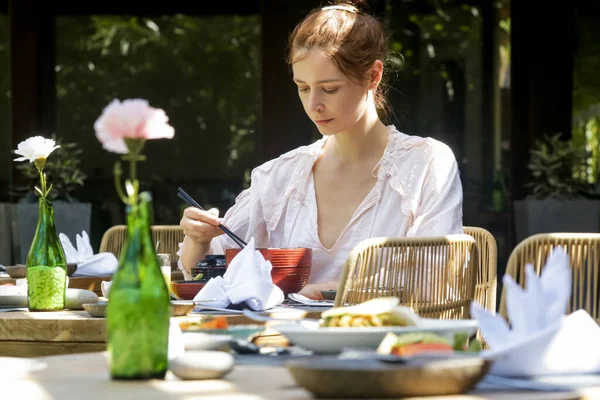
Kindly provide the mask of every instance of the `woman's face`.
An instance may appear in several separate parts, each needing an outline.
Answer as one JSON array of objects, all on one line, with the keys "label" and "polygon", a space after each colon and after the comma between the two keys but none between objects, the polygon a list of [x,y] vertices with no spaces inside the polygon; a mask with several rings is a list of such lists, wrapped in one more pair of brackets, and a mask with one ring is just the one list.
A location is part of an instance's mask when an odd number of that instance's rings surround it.
[{"label": "woman's face", "polygon": [[367,112],[369,104],[369,84],[365,83],[361,85],[355,83],[345,76],[329,58],[320,50],[314,49],[312,50],[301,50],[296,53],[297,61],[292,64],[294,82],[297,84],[300,98],[306,113],[323,135],[331,135],[351,129]]}]

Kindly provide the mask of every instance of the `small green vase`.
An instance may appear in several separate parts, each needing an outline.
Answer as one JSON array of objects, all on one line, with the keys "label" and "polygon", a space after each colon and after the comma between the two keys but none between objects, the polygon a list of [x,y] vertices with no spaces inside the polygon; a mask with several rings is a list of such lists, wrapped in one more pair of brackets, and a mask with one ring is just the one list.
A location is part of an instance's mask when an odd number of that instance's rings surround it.
[{"label": "small green vase", "polygon": [[67,265],[65,253],[55,227],[53,204],[45,198],[39,198],[39,212],[37,228],[26,261],[26,270],[28,289],[28,310],[33,311],[53,311],[65,309],[67,278]]}]

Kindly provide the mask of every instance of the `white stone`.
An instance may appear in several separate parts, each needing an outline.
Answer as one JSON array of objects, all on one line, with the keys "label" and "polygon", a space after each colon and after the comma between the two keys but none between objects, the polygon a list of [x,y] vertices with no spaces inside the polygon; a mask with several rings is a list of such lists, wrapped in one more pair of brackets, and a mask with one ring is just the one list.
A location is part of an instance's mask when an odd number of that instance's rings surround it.
[{"label": "white stone", "polygon": [[234,359],[232,355],[228,353],[220,351],[188,351],[181,355],[174,358],[170,364],[170,369],[173,374],[182,379],[189,380],[218,379],[223,377],[229,373],[234,367]]},{"label": "white stone", "polygon": [[82,305],[88,303],[98,303],[98,298],[97,294],[91,291],[83,289],[67,288],[66,291],[66,299],[65,308],[72,310],[79,310],[83,309]]}]

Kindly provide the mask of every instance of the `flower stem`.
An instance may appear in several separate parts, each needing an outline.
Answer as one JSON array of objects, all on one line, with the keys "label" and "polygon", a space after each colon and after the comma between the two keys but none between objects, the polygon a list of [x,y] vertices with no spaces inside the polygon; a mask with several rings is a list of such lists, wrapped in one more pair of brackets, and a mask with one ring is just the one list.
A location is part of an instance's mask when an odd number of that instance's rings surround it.
[{"label": "flower stem", "polygon": [[120,165],[121,164],[117,161],[113,169],[113,173],[115,180],[115,185],[117,193],[120,198],[125,204],[129,204],[127,197],[123,191],[122,187],[121,186],[121,177],[122,171]]},{"label": "flower stem", "polygon": [[133,184],[133,192],[131,195],[131,200],[132,204],[137,204],[138,186],[136,177],[137,169],[136,171],[137,164],[136,166],[137,160],[133,157],[130,161],[130,180]]},{"label": "flower stem", "polygon": [[41,188],[42,198],[45,198],[46,196],[46,183],[45,174],[44,174],[42,169],[39,170],[40,178],[40,182]]}]

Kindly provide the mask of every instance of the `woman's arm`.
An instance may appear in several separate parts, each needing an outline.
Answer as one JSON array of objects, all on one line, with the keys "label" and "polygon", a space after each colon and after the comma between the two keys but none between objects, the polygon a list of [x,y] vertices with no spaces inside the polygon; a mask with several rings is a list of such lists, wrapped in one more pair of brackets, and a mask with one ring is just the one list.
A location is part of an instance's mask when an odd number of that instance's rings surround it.
[{"label": "woman's arm", "polygon": [[438,142],[434,147],[430,161],[428,165],[420,195],[420,200],[415,213],[413,225],[407,233],[407,237],[439,236],[450,234],[463,233],[463,190],[457,163],[453,153],[447,145]]},{"label": "woman's arm", "polygon": [[307,285],[298,293],[314,300],[323,300],[323,297],[320,291],[337,290],[338,282],[330,281],[330,282],[310,284]]},{"label": "woman's arm", "polygon": [[[180,245],[178,265],[187,280],[192,280],[191,269],[208,254],[224,254],[225,249],[238,247],[218,226],[221,221],[218,217],[218,210],[214,209],[204,212],[190,206],[185,212],[180,224],[183,228],[185,236],[183,241]],[[236,202],[227,212],[222,220],[222,223],[240,237],[247,241],[250,216],[254,211],[250,207],[251,189],[246,189],[237,197]],[[257,235],[258,232],[251,232]]]}]

